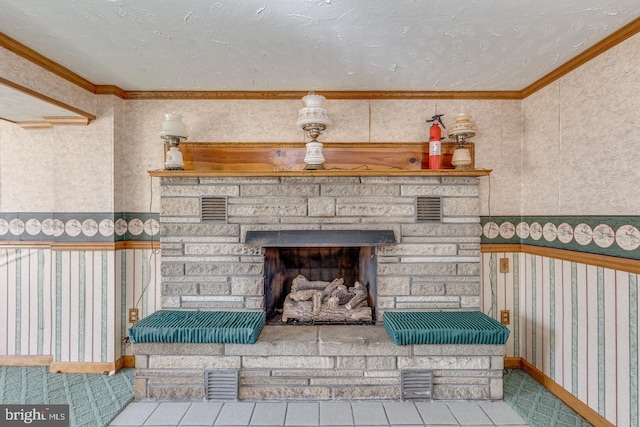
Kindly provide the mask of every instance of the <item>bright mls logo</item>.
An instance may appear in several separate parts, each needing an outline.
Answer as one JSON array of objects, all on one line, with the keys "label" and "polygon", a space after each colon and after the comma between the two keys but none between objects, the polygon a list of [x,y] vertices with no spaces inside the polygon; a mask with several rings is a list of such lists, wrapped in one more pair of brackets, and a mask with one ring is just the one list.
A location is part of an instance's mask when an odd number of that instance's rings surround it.
[{"label": "bright mls logo", "polygon": [[52,427],[69,427],[69,405],[0,405],[0,427],[29,426]]}]

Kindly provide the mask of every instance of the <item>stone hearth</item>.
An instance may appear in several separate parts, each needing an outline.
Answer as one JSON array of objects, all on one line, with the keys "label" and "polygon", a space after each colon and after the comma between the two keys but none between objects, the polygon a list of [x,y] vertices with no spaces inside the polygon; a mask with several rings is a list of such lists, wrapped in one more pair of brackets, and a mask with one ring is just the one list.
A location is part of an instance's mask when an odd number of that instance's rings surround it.
[{"label": "stone hearth", "polygon": [[292,326],[279,326],[266,326],[256,344],[135,344],[137,370],[135,384],[136,397],[198,399],[205,398],[204,370],[213,369],[237,369],[239,373],[239,399],[307,399],[320,400],[343,399],[401,399],[400,371],[415,369],[434,369],[433,399],[503,399],[502,378],[504,345],[395,345],[381,326]]}]

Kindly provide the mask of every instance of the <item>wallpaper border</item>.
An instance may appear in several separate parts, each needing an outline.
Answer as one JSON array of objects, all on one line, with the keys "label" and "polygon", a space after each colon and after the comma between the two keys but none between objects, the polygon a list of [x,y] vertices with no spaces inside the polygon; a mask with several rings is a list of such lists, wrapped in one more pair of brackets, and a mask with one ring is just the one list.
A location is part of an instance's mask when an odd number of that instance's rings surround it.
[{"label": "wallpaper border", "polygon": [[482,216],[481,221],[482,229],[481,244],[522,244],[624,258],[640,260],[640,216],[490,216]]},{"label": "wallpaper border", "polygon": [[57,243],[84,242],[110,242],[133,241],[147,241],[158,240],[160,228],[159,213],[116,212],[75,212],[71,213],[31,212],[0,212],[0,241],[21,242],[52,241]]}]

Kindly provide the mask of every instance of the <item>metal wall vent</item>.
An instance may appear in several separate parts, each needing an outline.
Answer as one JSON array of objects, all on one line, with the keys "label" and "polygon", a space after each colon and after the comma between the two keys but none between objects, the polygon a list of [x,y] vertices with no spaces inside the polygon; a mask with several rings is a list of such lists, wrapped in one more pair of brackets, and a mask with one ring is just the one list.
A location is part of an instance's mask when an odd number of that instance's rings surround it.
[{"label": "metal wall vent", "polygon": [[201,199],[201,221],[211,221],[226,222],[227,216],[227,201],[226,197],[222,197],[203,196]]},{"label": "metal wall vent", "polygon": [[441,222],[442,218],[442,197],[432,197],[418,196],[416,199],[416,218],[417,222]]},{"label": "metal wall vent", "polygon": [[239,379],[238,381],[239,371],[231,369],[229,370],[205,370],[205,398],[208,400],[238,400]]},{"label": "metal wall vent", "polygon": [[401,398],[404,400],[432,400],[433,380],[433,370],[401,370]]}]

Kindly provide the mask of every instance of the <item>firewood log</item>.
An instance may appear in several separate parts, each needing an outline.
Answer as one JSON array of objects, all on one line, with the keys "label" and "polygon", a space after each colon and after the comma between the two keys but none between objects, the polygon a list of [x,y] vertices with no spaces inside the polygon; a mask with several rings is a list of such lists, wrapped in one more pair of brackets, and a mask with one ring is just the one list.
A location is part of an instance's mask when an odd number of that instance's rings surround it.
[{"label": "firewood log", "polygon": [[342,278],[337,278],[339,279],[334,279],[323,291],[323,303],[327,303],[329,299],[331,296],[331,294],[336,288],[344,283],[344,279]]},{"label": "firewood log", "polygon": [[329,297],[327,303],[327,307],[330,308],[337,308],[339,304],[339,298],[337,297]]},{"label": "firewood log", "polygon": [[344,279],[342,278],[337,278],[339,279],[335,279],[326,286],[323,291],[325,295],[329,295],[339,286],[344,284]]},{"label": "firewood log", "polygon": [[343,305],[350,301],[353,296],[347,289],[345,286],[339,286],[332,292],[331,296],[333,297],[337,297],[339,301],[339,305]]},{"label": "firewood log", "polygon": [[317,291],[318,290],[309,289],[307,290],[302,290],[293,292],[289,294],[289,296],[292,300],[297,301],[306,301],[310,300]]},{"label": "firewood log", "polygon": [[313,313],[316,314],[320,313],[321,308],[322,304],[323,293],[319,291],[317,291],[313,294],[312,298],[313,306]]},{"label": "firewood log", "polygon": [[345,304],[345,308],[350,310],[359,306],[366,300],[368,296],[368,292],[366,287],[360,281],[356,281],[350,291],[353,291],[355,295]]},{"label": "firewood log", "polygon": [[350,310],[359,306],[360,306],[363,301],[367,299],[367,295],[368,294],[360,292],[362,293],[358,293],[345,304],[345,308],[349,310]]},{"label": "firewood log", "polygon": [[313,313],[313,305],[311,301],[306,301],[296,302],[287,297],[284,303],[282,317],[283,322],[294,319],[300,322],[370,322],[372,319],[372,311],[371,307],[359,307],[348,311],[344,306],[331,308],[326,304],[322,305],[319,313]]},{"label": "firewood log", "polygon": [[310,281],[302,275],[298,275],[292,280],[291,291],[293,292],[311,289],[318,290],[322,290],[326,288],[330,283],[325,281]]}]

